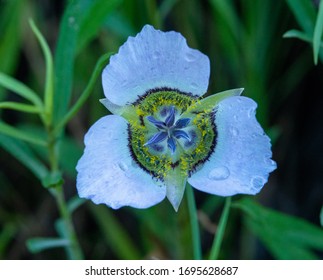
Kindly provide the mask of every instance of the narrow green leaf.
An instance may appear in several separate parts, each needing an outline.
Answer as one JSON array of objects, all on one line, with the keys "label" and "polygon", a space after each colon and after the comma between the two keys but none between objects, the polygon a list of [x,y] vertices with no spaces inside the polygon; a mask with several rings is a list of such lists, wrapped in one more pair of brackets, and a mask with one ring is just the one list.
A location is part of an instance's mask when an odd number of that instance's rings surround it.
[{"label": "narrow green leaf", "polygon": [[231,1],[215,0],[209,0],[210,3],[215,12],[223,18],[223,22],[228,25],[229,29],[232,34],[234,39],[238,41],[240,37],[241,28],[242,24],[239,22],[239,18],[233,6]]},{"label": "narrow green leaf", "polygon": [[38,40],[39,43],[41,47],[45,58],[46,66],[46,71],[45,92],[44,98],[45,108],[45,119],[49,125],[51,123],[53,107],[54,84],[54,73],[53,60],[51,52],[47,43],[40,31],[35,24],[32,19],[31,20],[30,18],[29,23],[33,32]]},{"label": "narrow green leaf", "polygon": [[284,32],[283,38],[296,38],[309,43],[312,43],[312,39],[311,36],[310,36],[304,32],[297,30],[290,30],[285,33]]},{"label": "narrow green leaf", "polygon": [[18,160],[34,173],[34,175],[40,180],[42,180],[48,173],[48,171],[44,164],[39,160],[38,160],[36,156],[28,146],[27,144],[23,142],[16,139],[0,134],[0,147],[1,147],[11,154]]},{"label": "narrow green leaf", "polygon": [[304,0],[287,0],[287,3],[292,11],[298,23],[302,28],[308,35],[312,36],[315,24],[316,13],[312,1]]},{"label": "narrow green leaf", "polygon": [[41,113],[41,110],[33,105],[29,105],[15,102],[0,102],[0,109],[10,109],[27,113]]},{"label": "narrow green leaf", "polygon": [[42,238],[38,237],[40,238],[35,238],[29,239],[27,240],[26,245],[28,249],[31,253],[38,253],[44,250],[54,248],[61,247],[65,247],[69,245],[69,241],[67,239],[53,238]]},{"label": "narrow green leaf", "polygon": [[272,210],[266,208],[256,203],[250,199],[243,199],[234,204],[244,211],[246,226],[256,235],[260,238],[275,257],[279,259],[316,259],[317,257],[312,251],[312,249],[321,250],[323,251],[323,230],[320,228],[304,220],[291,216]]},{"label": "narrow green leaf", "polygon": [[[71,98],[75,56],[80,49],[79,45],[80,43],[83,48],[95,34],[105,18],[113,9],[119,1],[115,0],[111,1],[95,0],[80,0],[78,1],[70,1],[68,6],[66,9],[60,25],[59,37],[55,57],[55,93],[54,100],[55,108],[54,117],[56,121],[60,120],[66,113]],[[96,21],[97,13],[101,14]],[[100,12],[104,11],[106,14]]]},{"label": "narrow green leaf", "polygon": [[323,205],[320,212],[320,223],[323,228]]},{"label": "narrow green leaf", "polygon": [[38,138],[35,136],[34,135],[23,132],[5,123],[0,121],[0,133],[16,138],[21,140],[35,144],[42,146],[46,146],[47,144],[45,140]]},{"label": "narrow green leaf", "polygon": [[98,78],[101,74],[102,70],[107,63],[112,53],[107,53],[100,57],[96,65],[88,83],[86,87],[77,101],[69,111],[64,117],[58,124],[55,128],[54,133],[59,133],[64,127],[76,114],[81,108],[90,95],[93,89]]},{"label": "narrow green leaf", "polygon": [[315,26],[314,30],[313,41],[313,47],[314,61],[315,65],[317,64],[318,60],[319,53],[321,42],[323,30],[323,1],[320,1],[319,9]]},{"label": "narrow green leaf", "polygon": [[[20,0],[13,0],[9,1],[1,1],[0,20],[1,39],[0,42],[0,71],[11,75],[18,60],[19,56],[18,54],[22,38],[20,29],[21,25],[20,22],[23,17],[21,15],[24,10],[24,5],[26,5],[26,1]],[[0,88],[0,101],[2,92]]]},{"label": "narrow green leaf", "polygon": [[110,13],[116,9],[124,0],[108,0],[110,1],[102,0],[97,0],[92,2],[93,3],[87,11],[81,25],[80,24],[80,29],[77,41],[77,52],[81,50],[97,35],[98,31],[103,24],[106,20]]},{"label": "narrow green leaf", "polygon": [[13,91],[14,92],[24,98],[28,100],[41,109],[43,108],[43,105],[41,100],[35,92],[19,81],[3,73],[0,73],[0,86],[2,86],[9,90]]},{"label": "narrow green leaf", "polygon": [[9,223],[2,223],[2,228],[0,234],[0,259],[5,259],[6,248],[7,248],[15,237],[15,235],[17,231],[17,227],[15,224]]},{"label": "narrow green leaf", "polygon": [[105,238],[108,245],[120,259],[141,259],[142,257],[140,253],[131,239],[131,232],[126,232],[123,227],[111,211],[111,210],[104,206],[100,205],[91,205],[90,209],[98,225],[101,230],[102,234]]}]

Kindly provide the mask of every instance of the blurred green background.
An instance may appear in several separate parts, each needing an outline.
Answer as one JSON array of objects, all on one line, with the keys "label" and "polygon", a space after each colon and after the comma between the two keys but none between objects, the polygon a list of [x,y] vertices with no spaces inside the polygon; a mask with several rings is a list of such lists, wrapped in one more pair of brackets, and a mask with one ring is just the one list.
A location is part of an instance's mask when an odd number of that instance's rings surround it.
[{"label": "blurred green background", "polygon": [[[43,92],[45,77],[44,57],[27,21],[32,17],[47,41],[54,55],[55,71],[55,119],[59,119],[77,99],[87,84],[98,58],[104,53],[117,51],[127,38],[138,33],[146,23],[164,31],[174,30],[184,34],[190,47],[198,49],[210,57],[211,75],[208,93],[241,87],[245,88],[244,95],[251,97],[258,103],[257,118],[271,138],[273,146],[273,158],[279,165],[259,195],[254,198],[234,197],[235,206],[231,210],[220,258],[230,259],[320,259],[323,255],[323,233],[320,223],[320,212],[323,202],[323,74],[321,52],[318,64],[314,65],[313,56],[312,39],[319,9],[319,1],[301,0],[137,0],[80,0],[76,1],[22,0],[0,0],[0,71],[21,81],[37,92]],[[81,246],[87,259],[192,259],[192,243],[186,201],[176,214],[167,200],[145,211],[126,207],[116,212],[104,206],[97,206],[89,201],[74,210],[73,219]],[[60,248],[30,252],[26,245],[27,240],[36,237],[55,237],[58,233],[57,225],[58,211],[51,195],[40,183],[42,175],[39,164],[48,165],[43,150],[5,135],[0,132],[0,259],[65,259],[64,249]],[[84,134],[95,121],[108,113],[98,100],[104,96],[99,78],[94,90],[83,108],[67,125],[66,134],[62,137],[59,163],[64,173],[64,190],[68,201],[76,196],[75,179],[75,166],[82,153]],[[205,257],[209,252],[224,202],[222,198],[195,191],[201,232],[203,253]],[[22,131],[41,135],[43,131],[37,116],[12,110],[0,110],[0,120]],[[22,102],[22,98],[0,86],[0,101]],[[282,38],[288,30],[300,30],[289,34],[300,38]],[[320,50],[322,44],[320,35],[318,45]]]}]

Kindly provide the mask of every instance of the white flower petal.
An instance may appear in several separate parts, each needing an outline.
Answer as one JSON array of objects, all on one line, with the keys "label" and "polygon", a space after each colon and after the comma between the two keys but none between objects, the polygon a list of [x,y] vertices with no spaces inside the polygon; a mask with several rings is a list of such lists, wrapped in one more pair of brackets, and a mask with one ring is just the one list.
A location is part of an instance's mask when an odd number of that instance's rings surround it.
[{"label": "white flower petal", "polygon": [[245,97],[231,97],[219,102],[215,116],[215,121],[217,128],[218,135],[215,150],[199,171],[192,175],[187,181],[195,188],[205,192],[222,196],[228,196],[236,194],[254,194],[258,193],[267,181],[270,172],[276,169],[276,163],[271,158],[272,154],[270,140],[265,134],[255,117],[255,110],[257,106],[253,100]]},{"label": "white flower petal", "polygon": [[163,32],[155,29],[147,24],[136,37],[129,37],[126,43],[120,48],[118,53],[110,58],[110,62],[103,71],[102,78],[103,87],[105,96],[114,103],[121,106],[127,104],[132,103],[149,90],[165,87],[178,89],[183,92],[190,93],[194,95],[203,95],[207,90],[209,79],[210,67],[209,58],[197,50],[189,48],[185,39],[181,34],[173,31],[169,32]]},{"label": "white flower petal", "polygon": [[151,176],[144,171],[135,163],[131,157],[128,145],[128,139],[127,124],[126,120],[119,116],[112,115],[101,118],[93,125],[85,136],[85,143],[86,147],[83,155],[79,161],[76,168],[78,172],[77,179],[77,188],[80,197],[91,199],[94,203],[98,204],[103,203],[115,209],[125,206],[130,206],[138,208],[146,208],[156,204],[165,198],[166,194],[166,190],[165,186],[158,186]]}]

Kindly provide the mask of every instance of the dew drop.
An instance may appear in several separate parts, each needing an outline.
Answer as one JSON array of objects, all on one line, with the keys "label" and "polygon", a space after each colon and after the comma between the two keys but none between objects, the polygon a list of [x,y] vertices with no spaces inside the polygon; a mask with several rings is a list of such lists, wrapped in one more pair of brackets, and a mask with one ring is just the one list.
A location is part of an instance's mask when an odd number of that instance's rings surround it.
[{"label": "dew drop", "polygon": [[248,110],[247,114],[250,119],[252,117],[255,116],[255,110],[256,109],[252,108]]},{"label": "dew drop", "polygon": [[192,62],[196,60],[196,56],[190,52],[188,52],[187,54],[186,52],[185,58],[188,62]]},{"label": "dew drop", "polygon": [[253,188],[257,190],[261,189],[265,183],[265,179],[264,178],[259,176],[256,176],[252,178],[251,181],[252,188]]},{"label": "dew drop", "polygon": [[239,130],[236,128],[232,126],[230,127],[230,131],[233,137],[234,136],[235,137],[239,135]]},{"label": "dew drop", "polygon": [[107,132],[106,138],[108,139],[112,139],[113,135],[113,132],[111,130]]},{"label": "dew drop", "polygon": [[218,167],[211,170],[208,176],[209,179],[214,180],[224,180],[228,178],[230,174],[230,172],[227,167],[221,166],[223,167]]},{"label": "dew drop", "polygon": [[265,164],[269,165],[270,166],[276,166],[276,162],[273,160],[269,158],[265,158],[264,160]]},{"label": "dew drop", "polygon": [[238,120],[238,116],[236,115],[233,116],[233,117],[236,122]]},{"label": "dew drop", "polygon": [[122,171],[126,172],[128,170],[128,166],[124,163],[123,162],[119,162],[118,165],[118,166]]},{"label": "dew drop", "polygon": [[194,82],[193,81],[190,85],[191,87],[195,89],[198,88],[198,84]]}]

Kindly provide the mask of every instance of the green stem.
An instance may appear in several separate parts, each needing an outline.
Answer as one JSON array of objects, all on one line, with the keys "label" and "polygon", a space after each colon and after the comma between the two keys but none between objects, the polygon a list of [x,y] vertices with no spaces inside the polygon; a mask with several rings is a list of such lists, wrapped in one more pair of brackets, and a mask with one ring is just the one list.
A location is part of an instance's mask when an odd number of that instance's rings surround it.
[{"label": "green stem", "polygon": [[66,237],[69,241],[69,245],[67,246],[66,247],[67,253],[70,259],[77,260],[84,259],[83,254],[79,243],[75,232],[72,220],[71,214],[68,210],[63,191],[62,184],[57,184],[59,185],[56,185],[53,193],[54,193],[61,217],[63,221],[64,225],[64,229],[66,233]]},{"label": "green stem", "polygon": [[187,200],[191,225],[193,244],[193,249],[194,259],[197,260],[201,260],[202,258],[201,245],[200,233],[197,214],[197,210],[195,201],[194,194],[192,187],[189,185],[187,185],[186,190]]},{"label": "green stem", "polygon": [[[83,254],[75,232],[70,211],[68,209],[63,190],[63,182],[62,180],[53,185],[51,189],[50,189],[56,200],[57,205],[62,219],[64,224],[64,231],[66,236],[65,237],[69,240],[69,244],[66,248],[69,259],[83,259]],[[58,159],[56,145],[57,147],[57,139],[54,137],[52,128],[48,128],[48,150],[49,160],[51,168],[51,171],[53,174],[57,172],[59,168],[58,165]]]},{"label": "green stem", "polygon": [[215,235],[209,259],[211,260],[218,259],[219,254],[226,226],[229,214],[229,212],[231,204],[231,197],[227,197],[225,203],[224,209],[220,218],[219,224]]}]

